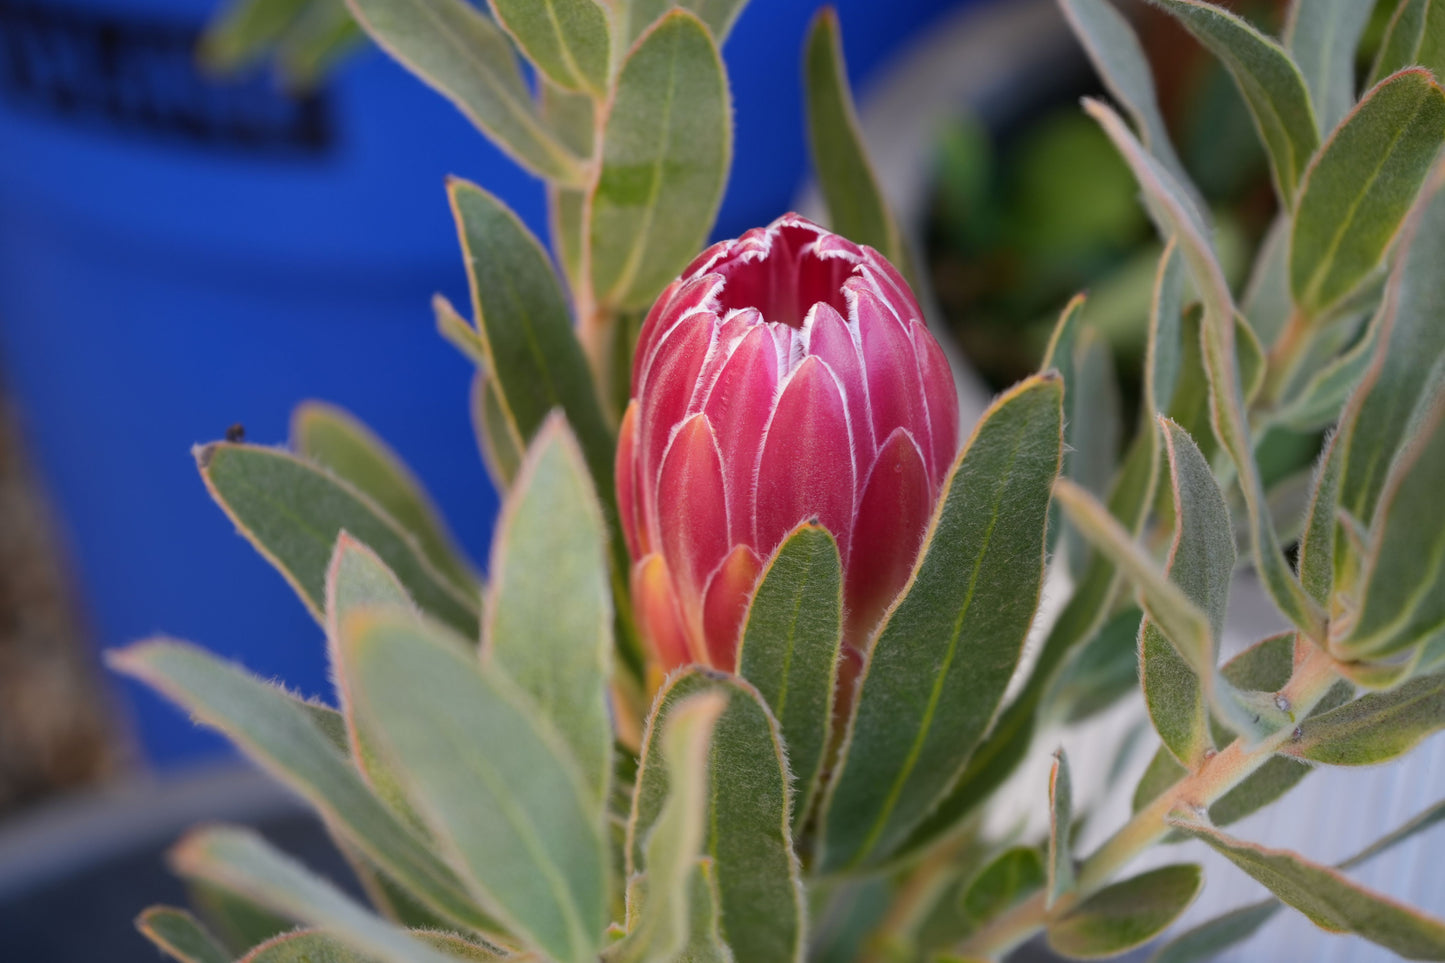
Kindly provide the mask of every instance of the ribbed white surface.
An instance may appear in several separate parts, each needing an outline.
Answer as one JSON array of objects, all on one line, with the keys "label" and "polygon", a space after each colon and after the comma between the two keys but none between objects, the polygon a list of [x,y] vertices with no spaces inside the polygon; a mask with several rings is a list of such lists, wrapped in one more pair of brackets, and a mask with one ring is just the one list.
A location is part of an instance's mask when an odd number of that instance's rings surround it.
[{"label": "ribbed white surface", "polygon": [[[906,229],[916,232],[925,203],[934,134],[940,122],[968,106],[1009,103],[1023,87],[1041,82],[1073,60],[1074,42],[1051,0],[999,0],[962,11],[903,52],[861,98],[862,126],[883,187]],[[1228,828],[1230,832],[1251,841],[1295,850],[1316,861],[1333,862],[1347,857],[1445,797],[1445,736],[1443,732],[1394,764],[1367,770],[1322,769],[1311,774],[1281,801]],[[1033,832],[1046,825],[1046,789],[1050,750],[1062,743],[1069,755],[1078,799],[1090,813],[1081,841],[1085,853],[1126,820],[1133,787],[1158,743],[1152,732],[1137,742],[1132,762],[1114,786],[1103,785],[1116,748],[1131,729],[1148,723],[1138,696],[1074,731],[1045,735],[993,809],[999,829],[1026,818]],[[1324,933],[1293,910],[1285,910],[1225,959],[1237,963],[1370,963],[1394,959],[1394,955],[1360,939]],[[1359,883],[1445,917],[1445,827],[1442,823],[1350,874]],[[1202,844],[1192,842],[1150,850],[1129,872],[1169,862],[1198,861],[1206,867],[1206,888],[1172,933],[1268,895],[1264,888]],[[1282,626],[1281,619],[1253,580],[1240,580],[1232,595],[1230,627],[1224,643],[1226,657]],[[978,417],[977,393],[965,391],[965,421]],[[1057,601],[1059,586],[1050,584],[1045,595]]]}]

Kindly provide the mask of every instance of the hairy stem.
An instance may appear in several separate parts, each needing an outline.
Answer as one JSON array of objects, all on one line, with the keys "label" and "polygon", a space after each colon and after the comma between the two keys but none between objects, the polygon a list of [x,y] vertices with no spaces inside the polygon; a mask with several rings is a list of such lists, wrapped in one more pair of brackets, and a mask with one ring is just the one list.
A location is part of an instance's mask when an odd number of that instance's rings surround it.
[{"label": "hairy stem", "polygon": [[[1075,888],[1046,909],[1043,892],[1033,896],[974,933],[961,947],[963,954],[990,957],[1006,952],[1110,882],[1120,869],[1168,833],[1167,816],[1180,807],[1200,812],[1260,768],[1290,736],[1294,727],[1290,723],[1252,745],[1241,738],[1208,758],[1197,770],[1179,781],[1142,809],[1080,865]],[[1333,658],[1313,644],[1308,655],[1298,664],[1288,684],[1278,694],[1293,719],[1302,719],[1320,700],[1338,678]]]}]

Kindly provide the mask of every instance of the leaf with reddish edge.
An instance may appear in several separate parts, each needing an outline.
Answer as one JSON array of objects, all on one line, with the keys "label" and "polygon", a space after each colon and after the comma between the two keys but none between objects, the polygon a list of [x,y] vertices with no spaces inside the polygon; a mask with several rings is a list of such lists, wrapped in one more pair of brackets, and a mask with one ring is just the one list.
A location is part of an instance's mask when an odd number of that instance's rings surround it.
[{"label": "leaf with reddish edge", "polygon": [[844,396],[833,372],[817,357],[806,357],[785,383],[769,423],[759,460],[756,485],[756,532],[753,544],[761,551],[771,552],[799,522],[815,517],[826,529],[839,534],[840,551],[847,553],[847,535],[855,512],[853,461]]},{"label": "leaf with reddish edge", "polygon": [[1411,959],[1445,959],[1445,922],[1354,883],[1335,870],[1310,861],[1292,851],[1268,848],[1239,840],[1209,826],[1174,816],[1168,823],[1207,844],[1265,886],[1284,903],[1290,904],[1326,931],[1355,934]]},{"label": "leaf with reddish edge", "polygon": [[995,401],[952,469],[909,584],[893,604],[869,653],[833,782],[824,801],[818,862],[822,872],[876,865],[889,857],[953,784],[997,710],[1034,613],[1042,580],[1044,541],[1049,494],[1062,454],[1062,385],[1056,376],[1030,377]]}]

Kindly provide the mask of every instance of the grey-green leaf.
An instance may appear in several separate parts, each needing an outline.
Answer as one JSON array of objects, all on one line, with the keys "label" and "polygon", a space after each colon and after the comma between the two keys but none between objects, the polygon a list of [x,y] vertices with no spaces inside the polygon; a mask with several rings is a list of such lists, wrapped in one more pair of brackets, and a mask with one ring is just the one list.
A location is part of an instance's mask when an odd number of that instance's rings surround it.
[{"label": "grey-green leaf", "polygon": [[645,32],[624,63],[604,124],[601,172],[589,204],[588,233],[593,294],[599,303],[618,309],[647,307],[659,292],[700,250],[710,231],[720,202],[731,155],[731,108],[724,67],[714,39],[702,21],[687,11],[673,10]]},{"label": "grey-green leaf", "polygon": [[1149,871],[1100,890],[1047,926],[1048,944],[1057,951],[1072,958],[1087,959],[1114,956],[1147,942],[1168,927],[1192,902],[1203,882],[1200,866],[1190,864],[1174,864]]},{"label": "grey-green leaf", "polygon": [[1304,78],[1283,48],[1242,19],[1218,7],[1196,0],[1153,0],[1176,17],[1229,70],[1249,108],[1270,160],[1271,172],[1283,207],[1291,208],[1305,167],[1319,142],[1314,110]]},{"label": "grey-green leaf", "polygon": [[185,910],[164,906],[153,906],[142,912],[136,921],[137,929],[158,948],[180,963],[232,963],[233,957],[197,919]]},{"label": "grey-green leaf", "polygon": [[1416,196],[1445,135],[1445,94],[1426,70],[1414,69],[1394,74],[1374,88],[1332,134],[1310,166],[1303,183],[1293,222],[1290,261],[1291,289],[1297,305],[1309,320],[1319,319],[1363,282],[1384,258]]},{"label": "grey-green leaf", "polygon": [[1273,892],[1280,900],[1296,908],[1324,930],[1356,934],[1411,959],[1445,959],[1445,923],[1355,884],[1333,869],[1309,861],[1294,852],[1268,848],[1238,840],[1210,827],[1181,820],[1170,820],[1173,825],[1209,845]]},{"label": "grey-green leaf", "polygon": [[1367,694],[1355,701],[1309,719],[1300,725],[1297,736],[1281,748],[1289,755],[1312,762],[1333,765],[1371,765],[1385,762],[1405,754],[1425,738],[1445,727],[1445,675],[1437,674],[1415,678],[1390,691]]},{"label": "grey-green leaf", "polygon": [[315,708],[195,647],[164,639],[135,645],[109,655],[111,667],[147,683],[192,713],[198,721],[222,731],[257,763],[308,801],[336,830],[436,911],[469,928],[484,929],[492,925],[474,904],[455,874],[433,854],[426,841],[393,814],[370,790],[328,733],[318,724]]},{"label": "grey-green leaf", "polygon": [[1056,375],[1029,378],[999,398],[986,413],[950,473],[913,576],[878,633],[859,682],[859,692],[837,770],[824,803],[819,862],[825,871],[874,864],[890,856],[952,786],[996,713],[1038,603],[1050,486],[1057,476],[1062,452],[1061,384]]},{"label": "grey-green leaf", "polygon": [[1050,824],[1047,842],[1047,886],[1045,896],[1046,906],[1051,907],[1059,898],[1073,889],[1075,880],[1071,836],[1073,809],[1071,778],[1066,757],[1061,749],[1055,752],[1049,780],[1049,806]]},{"label": "grey-green leaf", "polygon": [[806,523],[794,530],[781,544],[763,570],[747,613],[738,659],[738,673],[754,685],[778,721],[794,779],[792,809],[793,829],[797,832],[810,811],[819,780],[834,713],[834,698],[842,633],[842,571],[837,545],[828,531],[817,525]]},{"label": "grey-green leaf", "polygon": [[577,438],[604,506],[612,514],[614,477],[613,462],[615,441],[602,416],[589,366],[573,329],[564,293],[545,250],[532,233],[502,201],[476,185],[454,178],[447,185],[468,271],[476,329],[485,353],[489,380],[496,384],[497,400],[523,445],[529,443],[553,408],[561,408]]},{"label": "grey-green leaf", "polygon": [[1293,0],[1285,33],[1285,45],[1304,79],[1317,113],[1321,135],[1333,129],[1355,103],[1355,55],[1361,36],[1370,17],[1373,4],[1359,0]]},{"label": "grey-green leaf", "polygon": [[431,499],[413,473],[389,447],[355,416],[336,406],[314,401],[301,404],[292,412],[290,446],[299,455],[334,472],[372,500],[415,540],[425,557],[460,590],[470,594],[477,590],[477,578]]},{"label": "grey-green leaf", "polygon": [[598,94],[606,92],[609,68],[609,25],[607,12],[596,0],[490,0],[491,9],[530,61],[554,83],[568,90],[583,90]]},{"label": "grey-green leaf", "polygon": [[514,160],[541,177],[569,184],[580,184],[583,178],[582,159],[574,154],[541,122],[505,32],[465,0],[346,0],[355,17],[376,43],[456,106]]},{"label": "grey-green leaf", "polygon": [[[739,960],[751,963],[786,963],[803,959],[805,922],[800,870],[793,848],[788,797],[790,776],[776,721],[757,691],[743,679],[694,666],[675,674],[657,696],[643,741],[648,745],[685,698],[703,693],[722,693],[729,703],[715,725],[709,763],[709,807],[706,853],[713,861],[722,912],[721,931]],[[656,825],[668,791],[666,769],[648,763],[654,754],[646,754],[638,779],[627,839],[629,870],[635,870],[644,858],[643,843]]]},{"label": "grey-green leaf", "polygon": [[353,948],[380,963],[456,963],[456,958],[435,949],[401,929],[373,915],[335,887],[276,850],[252,830],[229,827],[216,827],[193,831],[174,847],[168,856],[174,869],[182,875],[211,881],[241,893],[272,910],[302,922],[322,927]]},{"label": "grey-green leaf", "polygon": [[479,599],[457,588],[428,561],[416,540],[361,491],[324,470],[280,450],[249,445],[218,442],[196,448],[194,454],[208,490],[241,532],[286,578],[318,621],[324,621],[326,571],[338,536],[344,529],[371,548],[401,580],[419,607],[471,638],[477,637]]},{"label": "grey-green leaf", "polygon": [[1059,0],[1059,4],[1073,31],[1112,98],[1122,106],[1131,118],[1143,144],[1178,180],[1181,185],[1188,185],[1196,207],[1201,213],[1205,209],[1174,149],[1159,106],[1150,65],[1138,37],[1129,22],[1109,0]]},{"label": "grey-green leaf", "polygon": [[360,728],[375,734],[386,759],[408,793],[409,800],[446,853],[462,868],[475,896],[517,936],[561,963],[594,961],[608,920],[608,855],[602,807],[580,775],[565,742],[514,682],[480,664],[465,641],[448,635],[444,629],[386,612],[363,612],[342,625],[340,672],[345,680]]},{"label": "grey-green leaf", "polygon": [[836,11],[826,6],[814,18],[805,44],[803,64],[809,141],[816,177],[828,210],[832,230],[860,244],[871,245],[904,270],[909,260],[895,221],[884,198],[864,146],[848,81]]},{"label": "grey-green leaf", "polygon": [[607,530],[581,452],[562,418],[552,416],[537,433],[503,509],[493,547],[482,655],[520,685],[568,744],[600,812],[607,794],[611,775],[613,735],[607,699],[612,666],[613,606],[607,555]]},{"label": "grey-green leaf", "polygon": [[1388,23],[1369,80],[1370,85],[1403,68],[1413,65],[1421,65],[1432,71],[1437,79],[1445,78],[1445,3],[1440,0],[1399,0],[1394,13]]}]

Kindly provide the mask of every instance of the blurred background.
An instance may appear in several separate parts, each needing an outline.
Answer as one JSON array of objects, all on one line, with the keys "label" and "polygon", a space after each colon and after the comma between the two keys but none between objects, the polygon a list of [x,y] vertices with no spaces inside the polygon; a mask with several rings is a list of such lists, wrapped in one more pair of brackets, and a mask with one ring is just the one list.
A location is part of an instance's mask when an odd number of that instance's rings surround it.
[{"label": "blurred background", "polygon": [[[86,892],[94,927],[120,933],[141,903],[168,897],[156,851],[198,817],[252,818],[303,849],[317,836],[278,792],[233,770],[227,745],[151,694],[104,671],[101,652],[159,632],[195,641],[307,695],[328,695],[320,631],[293,593],[208,498],[189,449],[233,431],[261,444],[284,443],[293,406],[312,397],[347,407],[387,440],[423,480],[473,559],[484,564],[498,502],[477,452],[466,408],[472,365],[436,335],[428,299],[436,290],[465,305],[467,286],[442,180],[453,172],[488,187],[546,237],[542,186],[511,164],[450,105],[369,45],[353,39],[335,0],[313,0],[277,63],[219,71],[237,51],[198,45],[220,9],[207,0],[0,0],[0,954],[24,946],[32,959],[86,959],[87,933],[63,933],[43,922],[49,896]],[[1076,103],[1101,89],[1050,0],[835,0],[864,128],[884,185],[934,289],[934,327],[950,335],[983,397],[1034,369],[1059,307],[1076,289],[1090,289],[1089,321],[1109,340],[1119,373],[1124,424],[1130,424],[1157,246],[1128,171]],[[818,0],[752,0],[725,45],[736,123],[735,159],[716,234],[730,237],[808,200],[798,52]],[[1138,5],[1124,5],[1137,17],[1178,151],[1214,210],[1222,257],[1237,282],[1275,211],[1265,165],[1232,81],[1181,32]],[[1370,829],[1394,825],[1419,808],[1398,772]],[[1283,0],[1244,0],[1226,5],[1277,31]]]}]

